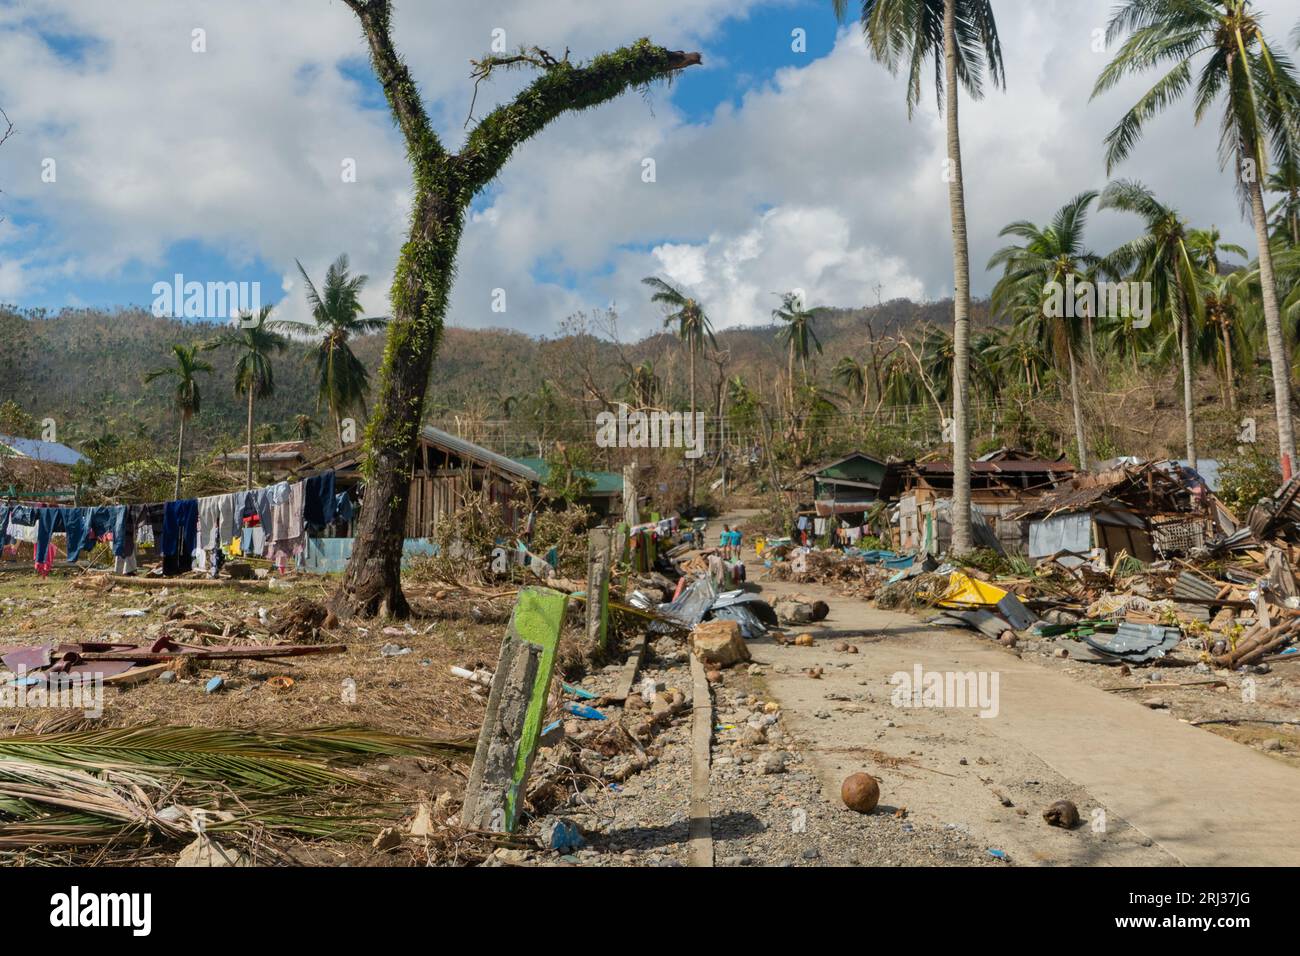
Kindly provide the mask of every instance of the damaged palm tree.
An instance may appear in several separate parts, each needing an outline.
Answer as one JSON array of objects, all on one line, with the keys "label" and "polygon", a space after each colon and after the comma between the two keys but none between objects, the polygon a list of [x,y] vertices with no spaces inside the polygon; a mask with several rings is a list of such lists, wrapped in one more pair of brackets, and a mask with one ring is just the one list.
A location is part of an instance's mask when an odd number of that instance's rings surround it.
[{"label": "damaged palm tree", "polygon": [[409,235],[399,257],[391,293],[393,316],[380,373],[377,404],[367,430],[366,496],[355,547],[335,602],[336,612],[404,616],[410,611],[400,586],[400,564],[414,455],[433,361],[439,345],[465,213],[474,197],[499,174],[514,149],[563,113],[592,107],[702,61],[699,54],[669,51],[644,39],[580,65],[535,48],[506,56],[491,56],[474,63],[475,87],[499,69],[535,68],[540,75],[510,102],[496,108],[475,124],[459,154],[448,152],[434,132],[408,68],[392,44],[390,0],[344,0],[360,20],[371,54],[371,62],[405,142],[414,173],[415,189]]}]

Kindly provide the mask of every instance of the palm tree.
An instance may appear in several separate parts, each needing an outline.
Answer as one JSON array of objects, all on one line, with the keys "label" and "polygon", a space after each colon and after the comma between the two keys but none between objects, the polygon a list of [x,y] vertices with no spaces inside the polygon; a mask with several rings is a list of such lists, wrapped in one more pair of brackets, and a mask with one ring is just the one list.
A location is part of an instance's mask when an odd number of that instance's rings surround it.
[{"label": "palm tree", "polygon": [[[703,351],[706,338],[716,349],[716,343],[710,321],[701,303],[661,278],[651,276],[643,279],[643,283],[654,290],[650,300],[660,305],[666,312],[665,327],[676,326],[678,336],[688,350],[689,366],[690,414],[694,422],[696,411],[696,355]],[[689,506],[693,511],[695,500],[695,459],[690,459]]]},{"label": "palm tree", "polygon": [[1275,238],[1283,238],[1290,247],[1300,245],[1300,176],[1294,168],[1270,174],[1266,188],[1266,193],[1281,194],[1281,198],[1268,209],[1270,220],[1270,235]]},{"label": "palm tree", "polygon": [[864,410],[869,399],[869,370],[866,365],[850,355],[843,355],[832,370],[832,377],[835,383],[847,388],[851,394],[857,397]]},{"label": "palm tree", "polygon": [[247,414],[246,433],[247,441],[246,490],[251,490],[253,485],[254,435],[254,403],[256,398],[266,398],[274,394],[275,389],[271,359],[272,354],[284,351],[289,343],[283,336],[271,330],[267,325],[273,306],[263,306],[254,320],[250,313],[241,315],[238,330],[224,337],[219,344],[238,349],[234,386],[237,395],[247,395]]},{"label": "palm tree", "polygon": [[[967,404],[969,395],[970,271],[959,126],[959,83],[973,99],[981,98],[986,73],[995,86],[1006,86],[999,38],[990,0],[862,0],[860,22],[874,57],[896,74],[905,63],[908,71],[907,104],[910,117],[920,99],[922,78],[928,60],[933,60],[936,91],[946,117],[949,197],[954,259],[954,431],[953,550],[959,554],[972,550],[969,439]],[[836,15],[843,19],[848,7],[847,0],[832,0]]]},{"label": "palm tree", "polygon": [[1149,188],[1135,181],[1117,181],[1107,185],[1098,208],[1132,212],[1144,219],[1145,233],[1116,249],[1106,260],[1118,271],[1136,273],[1142,281],[1151,283],[1151,311],[1168,314],[1173,321],[1181,356],[1183,382],[1187,457],[1192,467],[1196,468],[1197,458],[1193,387],[1193,313],[1201,310],[1197,272],[1189,242],[1189,232],[1176,210],[1160,202]]},{"label": "palm tree", "polygon": [[1064,287],[1069,277],[1079,278],[1096,266],[1099,258],[1085,248],[1083,238],[1089,207],[1098,195],[1095,191],[1086,191],[1078,195],[1056,212],[1050,224],[1041,227],[1027,221],[1012,222],[999,233],[1001,237],[1014,236],[1023,241],[999,249],[989,261],[989,270],[1001,265],[1004,271],[991,296],[991,310],[1009,315],[1018,327],[1040,341],[1050,340],[1052,353],[1068,372],[1079,466],[1086,470],[1088,460],[1077,368],[1076,351],[1079,323],[1048,315],[1047,303],[1050,295]]},{"label": "palm tree", "polygon": [[1235,161],[1238,172],[1234,179],[1240,200],[1249,207],[1255,228],[1261,276],[1261,288],[1274,391],[1280,457],[1287,472],[1294,461],[1295,446],[1291,408],[1290,366],[1287,359],[1263,188],[1268,179],[1268,157],[1271,150],[1281,169],[1296,168],[1295,116],[1300,90],[1291,61],[1267,42],[1250,0],[1126,0],[1114,10],[1107,31],[1108,42],[1128,32],[1129,36],[1095,83],[1093,98],[1114,87],[1125,76],[1172,63],[1172,67],[1139,99],[1106,138],[1108,172],[1131,153],[1146,123],[1193,86],[1193,61],[1202,53],[1208,54],[1195,80],[1194,115],[1198,123],[1221,98],[1225,107],[1221,123],[1220,160],[1224,168]]},{"label": "palm tree", "polygon": [[189,345],[173,344],[172,349],[175,365],[160,368],[147,372],[143,380],[147,384],[159,378],[168,377],[175,379],[174,402],[180,421],[174,498],[180,499],[186,423],[201,411],[201,395],[196,375],[200,372],[212,372],[212,366],[198,357],[199,353],[212,346],[201,344]]},{"label": "palm tree", "polygon": [[1220,273],[1221,254],[1230,253],[1245,259],[1249,258],[1247,251],[1239,245],[1222,242],[1219,229],[1213,226],[1209,230],[1194,229],[1189,232],[1187,242],[1195,263],[1204,275],[1204,306],[1207,322],[1218,331],[1221,340],[1226,398],[1233,415],[1237,408],[1233,348],[1234,327],[1240,329],[1241,306],[1237,293],[1240,280],[1233,280]]},{"label": "palm tree", "polygon": [[[365,407],[365,397],[369,390],[369,378],[366,368],[353,352],[349,343],[355,337],[381,331],[389,321],[382,317],[364,317],[360,295],[369,277],[365,275],[350,276],[348,255],[342,254],[328,268],[322,293],[317,290],[301,263],[295,260],[306,286],[314,331],[322,337],[317,348],[318,408],[323,400],[334,420],[339,447],[343,447],[342,419],[347,411],[356,406]],[[301,323],[286,321],[275,323],[280,328],[301,327]]]},{"label": "palm tree", "polygon": [[311,416],[303,414],[298,414],[294,416],[293,433],[297,435],[299,440],[304,442],[309,441],[314,433],[315,427],[315,423]]},{"label": "palm tree", "polygon": [[793,395],[793,366],[796,357],[800,360],[805,387],[808,383],[807,360],[814,347],[819,354],[823,349],[814,329],[815,312],[805,309],[797,293],[789,292],[781,295],[782,306],[772,311],[772,317],[786,324],[778,331],[778,340],[785,343],[788,353],[788,372]]}]

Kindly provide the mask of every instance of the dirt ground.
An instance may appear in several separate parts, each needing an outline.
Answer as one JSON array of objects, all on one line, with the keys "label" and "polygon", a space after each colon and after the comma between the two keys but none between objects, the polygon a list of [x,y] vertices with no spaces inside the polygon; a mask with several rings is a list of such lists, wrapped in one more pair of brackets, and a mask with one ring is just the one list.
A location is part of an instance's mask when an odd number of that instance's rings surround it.
[{"label": "dirt ground", "polygon": [[[709,774],[714,863],[719,866],[830,866],[1176,865],[1186,862],[1262,862],[1300,851],[1278,802],[1294,791],[1300,746],[1295,725],[1256,723],[1189,725],[1209,719],[1294,720],[1300,700],[1300,667],[1285,662],[1260,675],[1202,673],[1193,668],[1133,668],[1131,673],[1058,657],[1052,641],[1025,641],[1014,649],[814,588],[772,580],[747,548],[751,585],[769,597],[813,591],[833,608],[807,648],[768,638],[750,642],[752,662],[725,669],[710,691],[714,717]],[[408,590],[417,616],[403,624],[333,622],[311,639],[348,645],[345,653],[265,662],[206,662],[171,684],[151,681],[107,693],[101,727],[153,725],[279,729],[361,725],[412,736],[472,740],[479,730],[486,696],[447,668],[493,668],[513,600],[509,592],[447,590],[412,584]],[[594,701],[606,722],[564,716],[564,739],[540,751],[523,832],[533,838],[560,817],[579,824],[584,845],[555,852],[516,843],[494,850],[470,834],[406,840],[382,850],[362,841],[300,840],[268,850],[256,863],[347,865],[437,864],[687,866],[691,783],[692,687],[684,635],[653,635],[639,678],[685,691],[680,707],[655,721],[637,709]],[[270,643],[294,603],[323,600],[333,582],[311,576],[276,582],[272,589],[89,586],[80,571],[61,569],[45,581],[18,570],[0,574],[0,644],[32,644],[76,640],[118,640],[148,644],[164,632],[194,642]],[[994,721],[951,708],[899,708],[890,676],[914,660],[948,668],[1002,671],[1008,714]],[[411,812],[442,794],[453,811],[467,770],[463,762],[402,758],[370,760],[362,771]],[[613,693],[639,622],[623,623],[608,660],[592,660],[581,645],[576,606],[562,644],[560,676],[598,697]],[[880,782],[881,804],[870,814],[853,813],[839,799],[840,782],[852,772],[868,772]],[[81,715],[0,709],[0,729],[8,733],[76,727]],[[1240,832],[1217,832],[1217,800],[1251,801],[1257,824]],[[1177,767],[1197,764],[1238,777],[1199,801]],[[1070,830],[1048,826],[1041,811],[1062,798],[1075,803],[1083,822]],[[177,848],[157,845],[124,861],[170,865]],[[29,851],[12,862],[60,862],[60,853]],[[1140,755],[1151,740],[1159,740],[1167,761]],[[1089,737],[1092,721],[1112,736],[1101,741]],[[216,674],[226,679],[220,692],[204,692]]]}]

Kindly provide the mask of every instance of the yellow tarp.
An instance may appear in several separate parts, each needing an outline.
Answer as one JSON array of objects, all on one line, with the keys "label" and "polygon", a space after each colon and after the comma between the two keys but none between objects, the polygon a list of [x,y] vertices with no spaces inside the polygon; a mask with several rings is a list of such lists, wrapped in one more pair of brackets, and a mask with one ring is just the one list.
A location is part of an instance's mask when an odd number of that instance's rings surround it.
[{"label": "yellow tarp", "polygon": [[953,572],[949,578],[949,588],[939,606],[944,607],[973,606],[994,606],[1009,593],[989,583],[972,578],[962,572]]}]

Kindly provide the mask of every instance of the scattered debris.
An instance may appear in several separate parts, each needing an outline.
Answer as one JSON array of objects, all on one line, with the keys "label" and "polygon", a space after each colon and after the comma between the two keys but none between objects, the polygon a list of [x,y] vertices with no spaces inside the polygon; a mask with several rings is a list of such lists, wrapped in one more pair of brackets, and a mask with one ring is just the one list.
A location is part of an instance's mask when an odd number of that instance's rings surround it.
[{"label": "scattered debris", "polygon": [[1058,800],[1045,809],[1042,814],[1043,819],[1051,826],[1060,827],[1066,829],[1072,829],[1078,825],[1080,819],[1078,810],[1075,804],[1068,800]]}]

